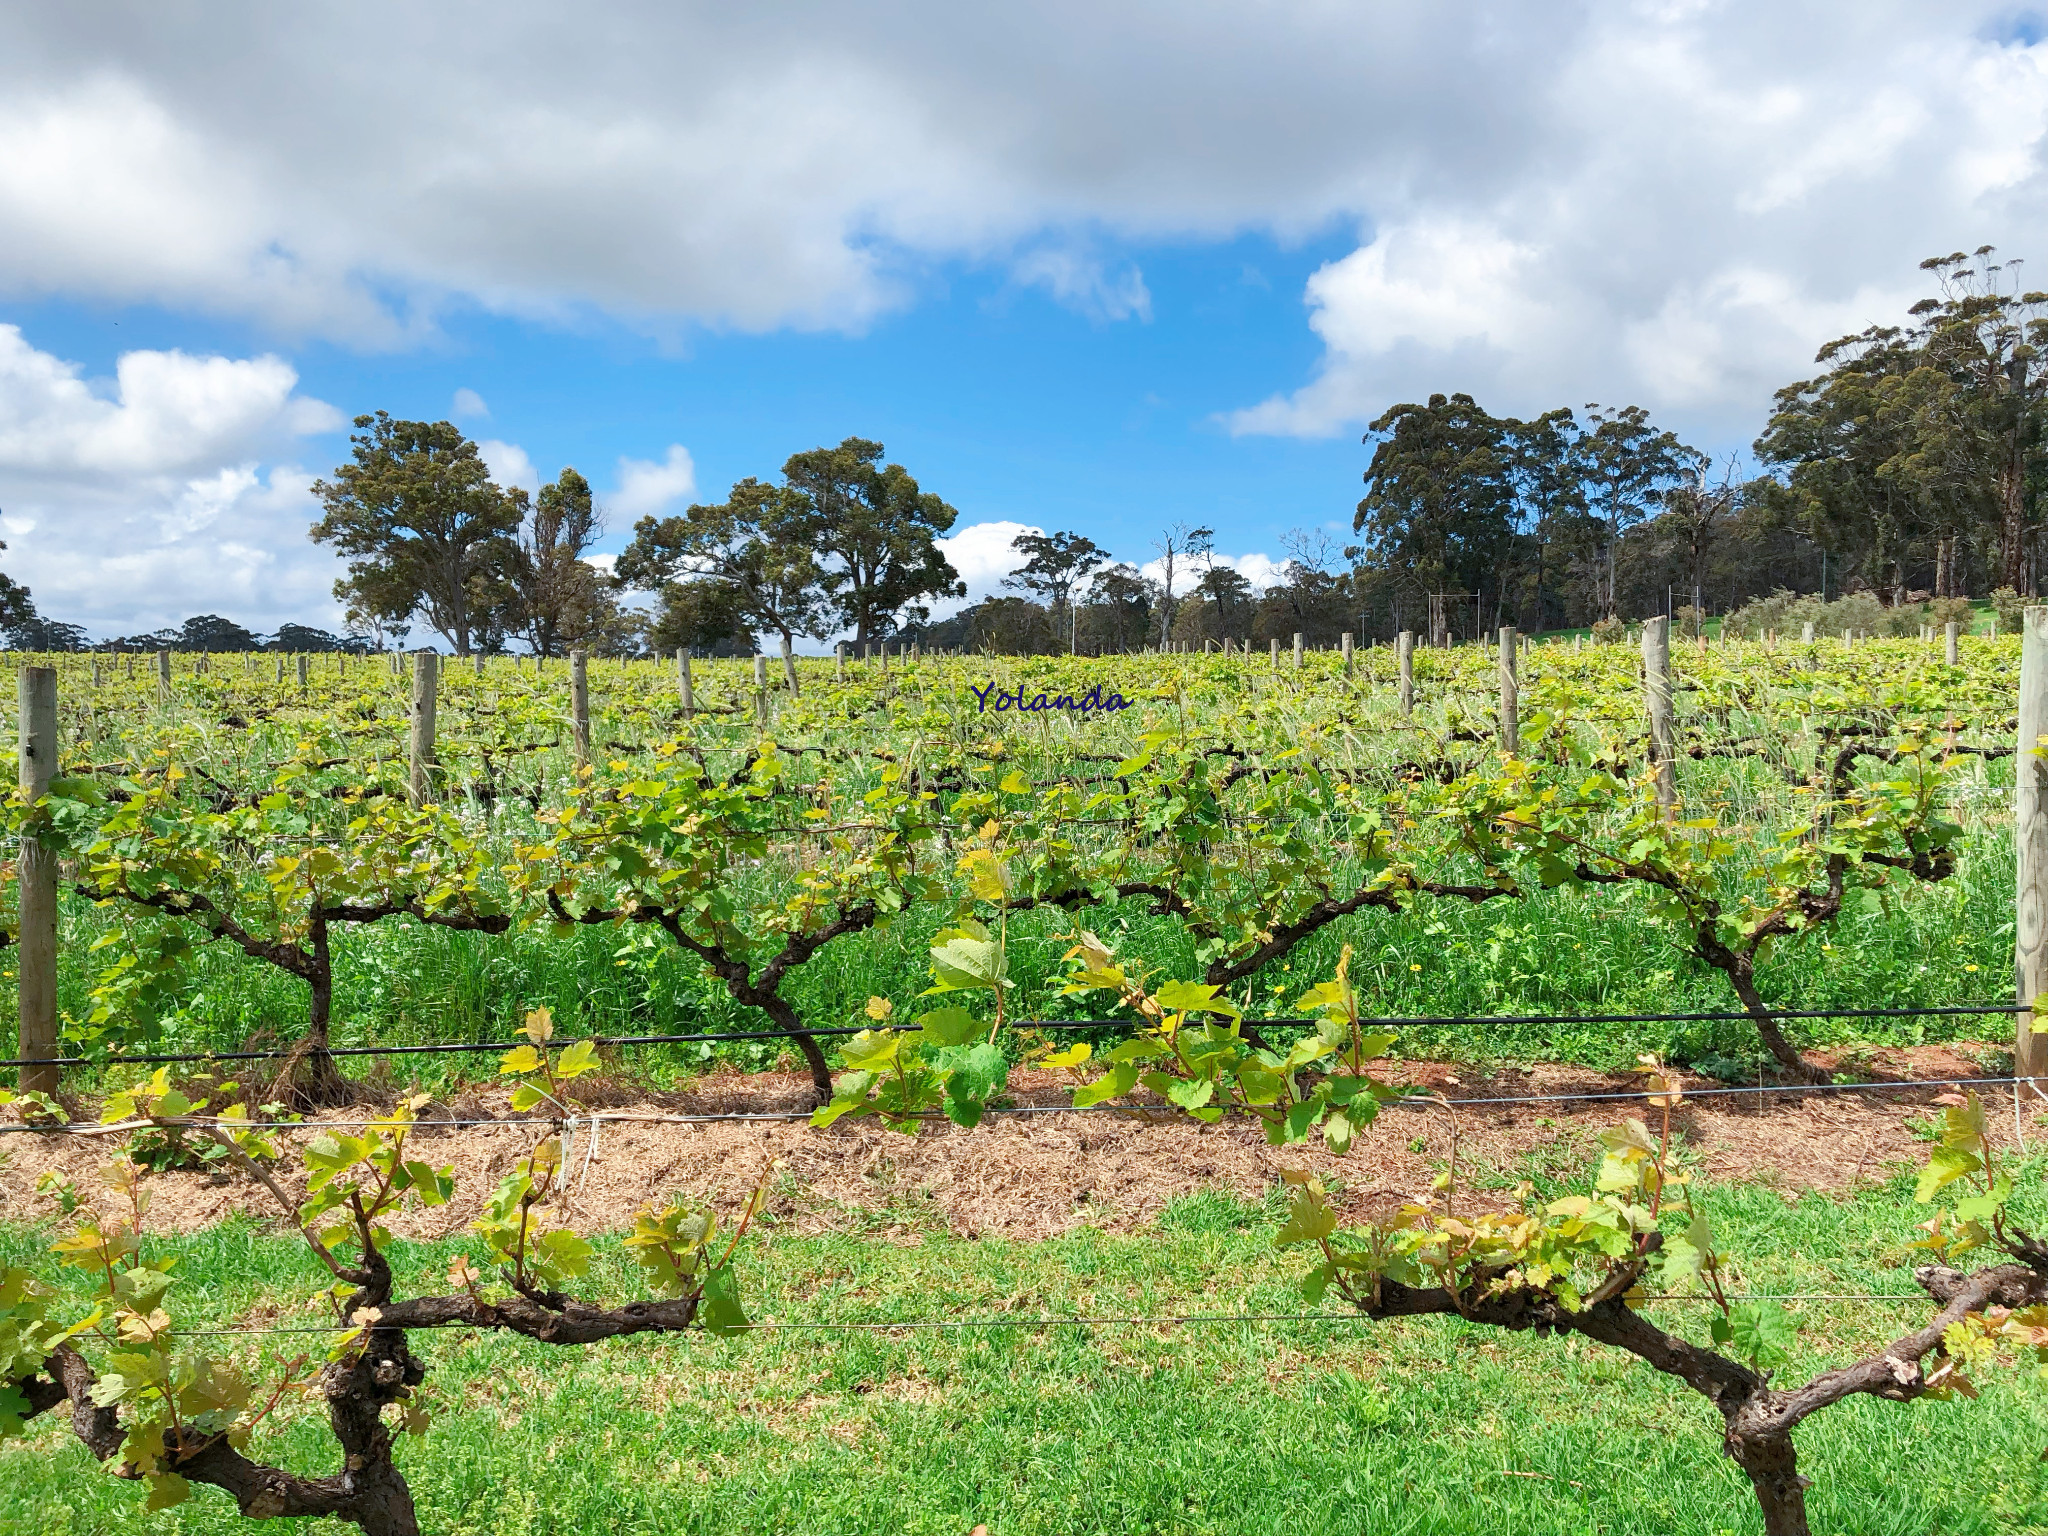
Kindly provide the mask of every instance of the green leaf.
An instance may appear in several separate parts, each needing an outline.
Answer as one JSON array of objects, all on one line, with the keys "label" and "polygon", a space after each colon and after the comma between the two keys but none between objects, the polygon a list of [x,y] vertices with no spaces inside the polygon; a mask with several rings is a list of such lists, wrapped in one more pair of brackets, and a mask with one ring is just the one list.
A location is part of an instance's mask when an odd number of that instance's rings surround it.
[{"label": "green leaf", "polygon": [[547,1100],[547,1095],[537,1086],[522,1082],[515,1089],[511,1098],[511,1109],[516,1112],[522,1112],[536,1107]]},{"label": "green leaf", "polygon": [[1918,1203],[1928,1203],[1938,1191],[1950,1183],[1982,1168],[1981,1159],[1974,1153],[1946,1147],[1934,1150],[1916,1182],[1915,1198]]},{"label": "green leaf", "polygon": [[741,1303],[736,1279],[729,1263],[712,1270],[704,1278],[702,1296],[697,1315],[706,1330],[716,1335],[728,1336],[747,1330],[751,1325]]},{"label": "green leaf", "polygon": [[1298,1186],[1291,1198],[1289,1219],[1274,1237],[1274,1247],[1284,1247],[1306,1242],[1316,1242],[1327,1238],[1336,1230],[1336,1216],[1327,1203],[1319,1186],[1312,1182]]},{"label": "green leaf", "polygon": [[185,1501],[189,1497],[190,1486],[187,1479],[178,1474],[166,1472],[148,1476],[149,1492],[145,1507],[147,1511],[155,1511],[173,1507]]},{"label": "green leaf", "polygon": [[1797,1330],[1785,1308],[1775,1302],[1753,1302],[1736,1304],[1729,1312],[1730,1337],[1728,1342],[1759,1369],[1772,1369],[1785,1363],[1796,1340]]},{"label": "green leaf", "polygon": [[1123,1062],[1114,1066],[1101,1077],[1076,1089],[1071,1099],[1075,1106],[1083,1108],[1115,1099],[1129,1093],[1137,1083],[1138,1069],[1135,1063]]},{"label": "green leaf", "polygon": [[1162,1008],[1177,1012],[1209,1012],[1233,1018],[1242,1018],[1242,1011],[1227,999],[1219,996],[1223,988],[1173,979],[1160,987],[1153,998]]},{"label": "green leaf", "polygon": [[935,1010],[922,1016],[916,1021],[921,1032],[920,1043],[942,1047],[966,1045],[986,1033],[987,1026],[976,1018],[964,1007],[954,1006]]},{"label": "green leaf", "polygon": [[991,941],[956,936],[930,950],[932,968],[938,980],[946,988],[992,990],[1003,980],[1004,967],[1000,947]]},{"label": "green leaf", "polygon": [[1176,1079],[1167,1087],[1165,1096],[1169,1101],[1183,1109],[1192,1111],[1208,1104],[1214,1093],[1215,1082],[1208,1079],[1192,1080]]},{"label": "green leaf", "polygon": [[1348,1114],[1341,1110],[1331,1113],[1324,1125],[1323,1129],[1325,1141],[1333,1153],[1340,1155],[1348,1153],[1355,1135],[1355,1128]]},{"label": "green leaf", "polygon": [[587,1039],[576,1042],[563,1053],[556,1066],[556,1077],[563,1079],[572,1079],[597,1068],[599,1064],[593,1043]]},{"label": "green leaf", "polygon": [[841,1049],[842,1062],[851,1070],[863,1072],[882,1071],[895,1065],[907,1037],[902,1032],[865,1030],[850,1039]]}]

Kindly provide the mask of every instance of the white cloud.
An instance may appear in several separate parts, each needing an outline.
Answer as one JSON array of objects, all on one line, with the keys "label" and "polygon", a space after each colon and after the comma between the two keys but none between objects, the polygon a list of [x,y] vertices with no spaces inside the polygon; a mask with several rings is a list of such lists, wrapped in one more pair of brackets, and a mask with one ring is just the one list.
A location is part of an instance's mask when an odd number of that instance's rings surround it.
[{"label": "white cloud", "polygon": [[450,304],[573,323],[595,311],[640,325],[858,329],[942,279],[940,263],[980,262],[1106,321],[1164,309],[1127,253],[1136,244],[1359,231],[1303,290],[1324,355],[1316,371],[1225,419],[1238,432],[1332,434],[1433,389],[1470,389],[1496,410],[1635,399],[1709,432],[1753,430],[1762,403],[1836,330],[1898,315],[1930,250],[1979,245],[2048,255],[2048,50],[2001,0],[1793,7],[1774,0],[1594,0],[1566,7],[1386,0],[1363,5],[1050,0],[1028,7],[668,4],[626,0],[594,27],[531,0],[506,0],[481,32],[463,10],[370,3],[337,10],[290,9],[256,27],[235,7],[214,7],[187,25],[107,26],[90,6],[12,6],[0,30],[0,294],[216,311],[374,347],[405,344]]},{"label": "white cloud", "polygon": [[[1220,554],[1197,558],[1192,565],[1184,558],[1176,560],[1174,587],[1177,596],[1183,597],[1200,578],[1205,570],[1213,566],[1225,566],[1236,570],[1255,591],[1262,591],[1283,581],[1286,560],[1276,561],[1264,553],[1254,552],[1236,556]],[[1164,583],[1164,560],[1154,559],[1139,566],[1140,574],[1155,584]]]},{"label": "white cloud", "polygon": [[671,444],[663,461],[645,461],[622,456],[618,462],[618,487],[606,500],[608,509],[624,520],[661,513],[675,502],[693,495],[696,488],[694,464],[688,449],[678,444]]},{"label": "white cloud", "polygon": [[1417,176],[1368,198],[1361,247],[1316,271],[1303,293],[1325,356],[1307,384],[1224,417],[1231,430],[1320,436],[1353,429],[1397,401],[1464,389],[1495,410],[1528,411],[1593,400],[1642,402],[1709,442],[1747,439],[1777,386],[1809,369],[1818,343],[1876,321],[1895,322],[1927,289],[1916,263],[1935,251],[1993,242],[2012,255],[2048,254],[2048,201],[2040,196],[2048,112],[2048,46],[2006,46],[1987,39],[1988,6],[1928,9],[1893,3],[1827,13],[1735,0],[1713,6],[1590,7],[1538,111],[1521,104],[1491,125],[1500,175]]},{"label": "white cloud", "polygon": [[537,493],[540,486],[540,476],[529,455],[521,446],[494,439],[482,439],[476,444],[479,455],[484,462],[494,483],[506,489],[521,488],[530,494]]},{"label": "white cloud", "polygon": [[455,391],[451,403],[452,415],[459,418],[488,418],[491,414],[488,405],[477,391],[463,386]]},{"label": "white cloud", "polygon": [[95,387],[76,366],[31,346],[15,326],[0,326],[0,520],[9,540],[5,569],[29,585],[42,612],[100,633],[153,628],[199,612],[220,611],[261,629],[291,620],[332,623],[337,616],[329,591],[339,562],[304,536],[319,510],[310,493],[311,477],[290,464],[265,467],[266,458],[291,451],[298,437],[342,425],[332,408],[295,393],[295,371],[274,356],[243,360],[141,350],[121,356],[111,382]]},{"label": "white cloud", "polygon": [[1044,288],[1057,302],[1097,321],[1119,321],[1133,318],[1149,322],[1152,317],[1152,301],[1141,272],[1135,263],[1123,263],[1112,272],[1101,260],[1069,250],[1048,248],[1024,254],[1012,265],[1013,276],[1024,285]]},{"label": "white cloud", "polygon": [[1004,593],[1002,579],[1020,569],[1028,559],[1013,548],[1016,538],[1045,531],[1039,525],[999,520],[968,525],[935,542],[968,588],[963,602],[936,607],[934,613],[949,613],[966,604]]}]

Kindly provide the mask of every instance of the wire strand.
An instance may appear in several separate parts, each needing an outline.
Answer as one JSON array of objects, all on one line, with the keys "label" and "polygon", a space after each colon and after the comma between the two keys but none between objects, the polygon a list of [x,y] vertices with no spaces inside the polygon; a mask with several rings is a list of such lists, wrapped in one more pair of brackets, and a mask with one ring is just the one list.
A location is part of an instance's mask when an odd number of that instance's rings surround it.
[{"label": "wire strand", "polygon": [[[1664,1013],[1460,1016],[1395,1016],[1360,1021],[1376,1028],[1440,1028],[1540,1024],[1614,1024],[1753,1021],[1748,1012],[1732,1010]],[[595,1048],[791,1039],[799,1033],[816,1037],[837,1037],[877,1031],[912,1032],[921,1026],[907,1023],[859,1026],[822,1026],[796,1031],[742,1031],[588,1037],[550,1041],[551,1046],[587,1043]],[[294,1053],[295,1045],[260,1051],[220,1051],[0,1060],[0,1068],[46,1065],[67,1066],[161,1065],[280,1059]],[[2007,1016],[2029,1011],[2029,1006],[2017,1002],[1897,1008],[1823,1009],[1772,1011],[1772,1020]],[[327,1054],[336,1057],[387,1056],[505,1052],[530,1042],[452,1042],[405,1045],[328,1047]],[[1130,1019],[1012,1020],[1012,1029],[1054,1031],[1137,1027],[1140,1021]],[[1290,1017],[1243,1020],[1257,1029],[1315,1027],[1316,1020]]]},{"label": "wire strand", "polygon": [[[1215,1313],[1038,1318],[901,1319],[859,1322],[801,1320],[748,1323],[734,1332],[825,1331],[948,1331],[987,1328],[1039,1328],[1229,1324],[1234,1323],[1337,1323],[1374,1321],[1364,1313],[1307,1313],[1301,1314]],[[1927,1295],[1911,1293],[1785,1293],[1732,1296],[1730,1302],[1787,1302],[1930,1303]],[[193,1337],[328,1335],[349,1331],[339,1325],[282,1327],[172,1328],[174,1335]],[[1647,1295],[1636,1300],[1646,1303],[1713,1303],[1714,1297],[1705,1293]],[[406,1332],[478,1328],[466,1319],[442,1323],[410,1326]]]},{"label": "wire strand", "polygon": [[[490,1127],[527,1130],[566,1123],[697,1124],[809,1121],[816,1110],[681,1113],[677,1112],[596,1111],[574,1115],[414,1120],[413,1131]],[[1891,1093],[1967,1087],[2040,1085],[2048,1079],[2032,1076],[1928,1079],[1835,1084],[1778,1084],[1749,1087],[1682,1088],[1684,1099],[1792,1094]],[[1655,1089],[1507,1096],[1443,1096],[1452,1107],[1519,1106],[1556,1103],[1632,1101],[1662,1097]],[[291,1120],[249,1120],[204,1116],[178,1116],[178,1122],[197,1125],[213,1124],[238,1130],[280,1131],[360,1128],[391,1123],[391,1117]],[[1171,1104],[1160,1102],[1127,1103],[986,1106],[986,1115],[1082,1114],[1103,1113],[1131,1116],[1159,1110],[1182,1118]],[[0,1134],[67,1134],[97,1136],[154,1125],[156,1121],[140,1119],[100,1124],[0,1125]],[[1440,1093],[1419,1089],[1392,1102],[1392,1107],[1421,1109],[1433,1105]],[[944,1113],[934,1111],[889,1117],[941,1124],[951,1123]]]}]

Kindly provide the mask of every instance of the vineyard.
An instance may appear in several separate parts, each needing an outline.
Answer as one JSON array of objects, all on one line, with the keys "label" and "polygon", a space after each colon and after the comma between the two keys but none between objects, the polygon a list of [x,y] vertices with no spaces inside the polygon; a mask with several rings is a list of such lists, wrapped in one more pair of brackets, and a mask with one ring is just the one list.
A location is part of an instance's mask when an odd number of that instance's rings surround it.
[{"label": "vineyard", "polygon": [[[50,1042],[24,1054],[0,1180],[0,1522],[21,1530],[235,1530],[245,1517],[328,1516],[370,1533],[679,1530],[2027,1530],[2046,1522],[2048,1275],[2027,1030],[2011,1006],[2021,638],[1693,642],[1653,624],[1643,642],[1078,658],[928,657],[628,662],[366,657],[56,657],[49,776],[12,800],[5,923],[25,1020],[48,988]],[[55,882],[55,966],[39,958],[33,879]]]}]

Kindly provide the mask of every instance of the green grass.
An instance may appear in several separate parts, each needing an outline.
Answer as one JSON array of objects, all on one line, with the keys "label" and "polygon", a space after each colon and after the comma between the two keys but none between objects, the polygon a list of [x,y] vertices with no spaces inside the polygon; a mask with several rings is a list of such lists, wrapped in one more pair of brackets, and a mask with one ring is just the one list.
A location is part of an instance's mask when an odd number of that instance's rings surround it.
[{"label": "green grass", "polygon": [[[1314,1322],[895,1332],[771,1331],[740,1339],[629,1339],[578,1351],[464,1333],[420,1336],[437,1422],[400,1452],[428,1531],[444,1536],[564,1536],[589,1532],[933,1533],[1188,1533],[1742,1533],[1759,1529],[1745,1484],[1719,1450],[1718,1420],[1699,1399],[1629,1358],[1582,1343],[1497,1334],[1445,1319]],[[1268,1246],[1269,1213],[1256,1204],[1207,1193],[1180,1202],[1148,1233],[1116,1237],[1087,1230],[1044,1243],[957,1240],[933,1230],[911,1245],[766,1233],[743,1249],[749,1302],[757,1319],[857,1322],[905,1318],[1299,1312],[1298,1259]],[[2048,1529],[2048,1397],[2034,1381],[1994,1378],[1980,1402],[1902,1405],[1859,1400],[1824,1412],[1798,1431],[1816,1530],[1874,1536],[1949,1536]],[[1901,1184],[1844,1202],[1737,1185],[1706,1197],[1752,1290],[1908,1292],[1904,1246],[1920,1214]],[[204,1489],[182,1509],[145,1517],[139,1489],[104,1476],[53,1425],[0,1449],[0,1530],[28,1533],[228,1532],[244,1525],[221,1495]],[[177,1299],[188,1322],[232,1319],[255,1301],[309,1297],[315,1279],[293,1244],[238,1221],[182,1240]],[[1801,1349],[1788,1380],[1859,1353],[1925,1318],[1925,1306],[1800,1303]],[[309,1471],[332,1462],[324,1429],[304,1421],[258,1438],[257,1453]],[[449,1249],[405,1244],[395,1252],[407,1289],[432,1283]],[[0,1258],[40,1264],[46,1233],[0,1228]],[[590,1289],[629,1291],[630,1265],[607,1239]],[[1658,1308],[1665,1325],[1699,1332],[1700,1308]]]}]

